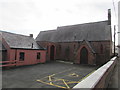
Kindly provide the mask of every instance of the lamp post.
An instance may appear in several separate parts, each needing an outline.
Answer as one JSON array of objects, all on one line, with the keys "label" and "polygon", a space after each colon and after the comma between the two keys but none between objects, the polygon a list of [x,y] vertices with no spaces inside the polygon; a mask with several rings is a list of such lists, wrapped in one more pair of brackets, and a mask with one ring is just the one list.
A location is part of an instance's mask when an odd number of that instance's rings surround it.
[{"label": "lamp post", "polygon": [[115,37],[116,33],[115,32],[116,32],[116,28],[114,24],[114,55],[115,57]]}]

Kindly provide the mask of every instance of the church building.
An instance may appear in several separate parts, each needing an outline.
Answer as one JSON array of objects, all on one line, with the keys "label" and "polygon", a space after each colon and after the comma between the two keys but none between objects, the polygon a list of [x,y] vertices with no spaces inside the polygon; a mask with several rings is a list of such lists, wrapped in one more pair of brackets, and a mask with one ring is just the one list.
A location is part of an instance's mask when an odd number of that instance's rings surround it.
[{"label": "church building", "polygon": [[58,60],[62,60],[72,62],[78,64],[85,64],[94,65],[103,64],[107,62],[112,54],[112,43],[111,26],[111,11],[112,10],[108,9],[108,20],[103,21],[95,22],[80,24],[64,26],[56,27],[58,28],[54,30],[42,31],[40,32],[36,38],[37,43],[43,47],[47,49],[47,53],[46,58],[47,56],[47,61]]}]

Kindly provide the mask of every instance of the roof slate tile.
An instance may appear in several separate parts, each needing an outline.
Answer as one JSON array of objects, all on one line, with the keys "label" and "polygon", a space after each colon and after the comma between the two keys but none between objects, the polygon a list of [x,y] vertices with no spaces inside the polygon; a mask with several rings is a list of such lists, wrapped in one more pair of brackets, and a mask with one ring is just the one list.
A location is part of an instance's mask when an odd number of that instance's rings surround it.
[{"label": "roof slate tile", "polygon": [[[1,32],[2,32],[2,36],[10,47],[11,48],[17,48],[30,49],[44,49],[42,47],[38,45],[34,39],[35,38],[31,38],[33,37],[23,35],[17,34],[12,33],[3,31],[0,31]],[[33,48],[32,46],[33,43]]]},{"label": "roof slate tile", "polygon": [[81,24],[74,25],[64,26],[58,27],[57,30],[41,31],[36,38],[36,41],[43,41],[58,42],[66,42],[77,41],[81,41],[85,40],[90,41],[96,41],[107,40],[111,40],[111,28],[110,30],[111,26],[109,25],[108,24],[108,20],[104,21],[96,22]]}]

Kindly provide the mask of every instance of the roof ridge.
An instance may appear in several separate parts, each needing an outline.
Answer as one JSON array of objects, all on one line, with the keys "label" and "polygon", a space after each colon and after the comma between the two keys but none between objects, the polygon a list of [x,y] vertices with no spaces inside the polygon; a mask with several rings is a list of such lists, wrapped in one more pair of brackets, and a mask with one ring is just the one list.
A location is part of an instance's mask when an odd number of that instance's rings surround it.
[{"label": "roof ridge", "polygon": [[39,31],[42,32],[47,32],[52,31],[56,31],[58,29],[53,29],[55,30],[51,30]]},{"label": "roof ridge", "polygon": [[26,37],[30,37],[30,36],[19,34],[6,31],[4,31],[0,30],[0,32],[12,34],[22,36]]},{"label": "roof ridge", "polygon": [[88,24],[92,24],[96,23],[107,22],[109,20],[103,20],[105,21],[101,21],[91,22],[78,24],[69,25],[61,26],[60,26],[56,28],[66,27],[75,26]]},{"label": "roof ridge", "polygon": [[29,36],[21,35],[22,34],[17,34],[9,32],[3,31],[0,30],[0,32],[4,33],[3,37],[8,45],[9,45],[10,48],[20,48],[31,49],[31,45],[34,44],[32,49],[43,49],[43,47],[39,45],[38,44],[35,40],[35,39]]}]

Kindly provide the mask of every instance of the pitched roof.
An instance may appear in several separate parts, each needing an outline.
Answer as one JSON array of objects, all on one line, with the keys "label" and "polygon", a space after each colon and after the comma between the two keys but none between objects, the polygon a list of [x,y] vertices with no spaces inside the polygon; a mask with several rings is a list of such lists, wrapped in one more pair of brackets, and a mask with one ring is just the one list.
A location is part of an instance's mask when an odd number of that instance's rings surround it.
[{"label": "pitched roof", "polygon": [[[4,38],[4,39],[10,47],[11,48],[15,48],[28,49],[44,49],[42,47],[38,45],[34,39],[35,38],[31,38],[33,37],[23,35],[11,33],[10,32],[0,31],[2,34],[2,38]],[[33,48],[32,46],[33,43]]]},{"label": "pitched roof", "polygon": [[[110,27],[111,28],[109,24],[108,26],[108,22],[107,20],[105,21],[96,22],[81,24],[74,25],[64,26],[58,27],[57,30],[51,31],[45,31],[40,32],[36,39],[38,41],[44,41],[59,42],[66,42],[77,41],[81,41],[85,40],[90,41],[96,41],[107,40],[111,40],[111,31]],[[45,38],[47,37],[49,36],[49,38]]]},{"label": "pitched roof", "polygon": [[36,38],[36,41],[52,41],[50,42],[54,41],[54,38],[56,30],[51,30],[47,31],[44,31],[40,32]]}]

